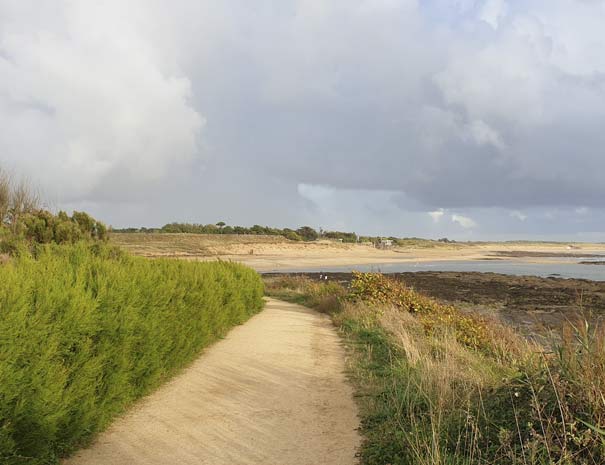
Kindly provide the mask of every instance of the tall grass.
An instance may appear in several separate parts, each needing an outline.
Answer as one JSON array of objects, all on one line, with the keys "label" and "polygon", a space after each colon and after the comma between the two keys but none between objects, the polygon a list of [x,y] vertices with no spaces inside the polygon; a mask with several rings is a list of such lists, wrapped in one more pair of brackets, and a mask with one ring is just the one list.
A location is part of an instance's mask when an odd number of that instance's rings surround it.
[{"label": "tall grass", "polygon": [[87,441],[134,401],[149,392],[189,362],[206,346],[262,308],[263,285],[257,273],[243,266],[225,262],[202,263],[134,258],[106,246],[81,244],[72,246],[38,246],[34,256],[19,254],[0,266],[0,464],[51,464]]},{"label": "tall grass", "polygon": [[417,293],[400,282],[376,274],[358,274],[348,290],[340,288],[336,305],[321,284],[303,278],[278,280],[268,284],[269,292],[291,300],[306,301],[324,308],[331,304],[333,318],[353,348],[351,366],[362,414],[363,432],[367,438],[361,453],[363,464],[469,465],[473,464],[568,465],[599,465],[605,463],[605,329],[589,321],[570,324],[546,347],[528,341],[497,322],[473,317]]}]

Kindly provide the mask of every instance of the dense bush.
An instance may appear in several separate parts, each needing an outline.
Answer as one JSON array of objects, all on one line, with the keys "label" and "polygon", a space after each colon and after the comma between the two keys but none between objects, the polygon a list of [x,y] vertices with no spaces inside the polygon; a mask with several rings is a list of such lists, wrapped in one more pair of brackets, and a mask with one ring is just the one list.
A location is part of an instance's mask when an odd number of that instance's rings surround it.
[{"label": "dense bush", "polygon": [[321,236],[325,238],[332,239],[340,240],[345,243],[356,243],[358,240],[357,234],[353,232],[328,231],[327,231],[322,231]]},{"label": "dense bush", "polygon": [[314,229],[308,226],[304,226],[296,230],[296,232],[303,240],[308,241],[312,241],[316,240],[320,237],[319,236],[318,232]]},{"label": "dense bush", "polygon": [[[74,212],[70,218],[65,212],[60,212],[56,215],[42,208],[41,200],[35,190],[24,179],[18,182],[7,172],[0,167],[0,248],[14,249],[13,245],[21,239],[27,239],[30,244],[59,243],[74,243],[81,240],[105,240],[107,236],[107,227],[84,212]],[[10,244],[2,244],[6,241]]]},{"label": "dense bush", "polygon": [[18,254],[6,264],[0,266],[0,464],[54,464],[58,458],[84,443],[135,400],[147,393],[189,362],[207,345],[262,308],[263,284],[253,270],[237,264],[221,262],[206,263],[135,258],[100,243],[86,245],[81,243],[73,246],[46,245],[35,248],[36,256]]},{"label": "dense bush", "polygon": [[81,240],[107,240],[107,229],[104,224],[96,220],[86,213],[74,211],[70,218],[65,212],[60,212],[56,215],[44,210],[38,210],[33,212],[25,214],[21,220],[21,224],[18,230],[25,238],[33,242],[42,244],[54,242],[59,244],[68,243],[74,243]]}]

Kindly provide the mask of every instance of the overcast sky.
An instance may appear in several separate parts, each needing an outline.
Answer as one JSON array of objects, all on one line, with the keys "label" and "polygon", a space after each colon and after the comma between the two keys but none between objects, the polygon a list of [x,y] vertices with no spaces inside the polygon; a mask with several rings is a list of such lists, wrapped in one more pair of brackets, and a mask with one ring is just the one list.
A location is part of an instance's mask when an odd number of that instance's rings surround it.
[{"label": "overcast sky", "polygon": [[0,0],[0,163],[39,185],[52,208],[85,209],[113,226],[155,226],[174,221],[283,226],[303,225],[376,234],[474,239],[532,238],[605,241],[605,1],[599,0],[175,0]]}]

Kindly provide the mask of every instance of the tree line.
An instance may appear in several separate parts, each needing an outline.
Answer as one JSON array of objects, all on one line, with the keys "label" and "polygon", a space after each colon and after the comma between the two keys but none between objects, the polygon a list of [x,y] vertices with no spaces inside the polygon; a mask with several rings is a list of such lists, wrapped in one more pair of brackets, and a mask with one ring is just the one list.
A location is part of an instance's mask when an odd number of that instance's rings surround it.
[{"label": "tree line", "polygon": [[309,226],[303,226],[297,229],[268,227],[256,224],[250,227],[228,225],[221,221],[213,224],[182,223],[176,222],[167,224],[159,228],[132,228],[112,229],[112,232],[121,233],[177,233],[200,234],[229,234],[283,236],[287,239],[295,241],[313,241],[321,239],[328,239],[340,241],[344,243],[367,243],[376,244],[388,239],[394,244],[400,246],[433,246],[437,243],[455,243],[455,241],[445,238],[434,240],[411,237],[402,238],[391,236],[364,236],[358,235],[354,232],[328,231],[321,229],[317,230]]},{"label": "tree line", "polygon": [[358,242],[359,238],[356,233],[352,232],[329,231],[319,230],[309,226],[303,226],[296,229],[284,228],[276,228],[267,226],[255,225],[249,227],[228,225],[222,221],[215,224],[173,223],[166,224],[160,228],[133,228],[113,229],[112,231],[120,233],[178,233],[201,234],[229,234],[282,236],[290,240],[299,241],[313,241],[324,238],[329,239],[340,240],[343,242],[353,243]]}]

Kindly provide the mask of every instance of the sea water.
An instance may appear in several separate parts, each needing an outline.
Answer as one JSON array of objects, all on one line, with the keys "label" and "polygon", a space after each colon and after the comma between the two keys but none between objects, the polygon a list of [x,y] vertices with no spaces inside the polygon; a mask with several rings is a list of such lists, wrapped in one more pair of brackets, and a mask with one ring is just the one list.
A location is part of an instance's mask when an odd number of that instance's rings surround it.
[{"label": "sea water", "polygon": [[360,271],[365,272],[370,271],[387,273],[432,271],[467,272],[488,272],[524,276],[554,277],[565,278],[585,279],[599,281],[605,281],[605,265],[590,265],[577,263],[580,259],[576,259],[572,262],[561,263],[559,258],[556,263],[529,263],[520,261],[506,260],[429,261],[423,262],[407,262],[338,266],[312,267],[284,269],[278,269],[271,271],[280,273],[295,272],[343,272]]}]

